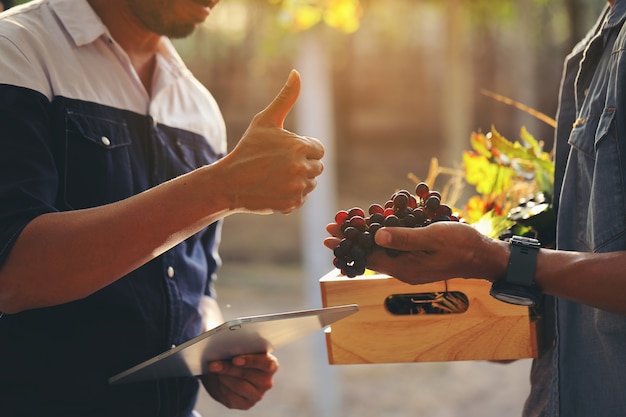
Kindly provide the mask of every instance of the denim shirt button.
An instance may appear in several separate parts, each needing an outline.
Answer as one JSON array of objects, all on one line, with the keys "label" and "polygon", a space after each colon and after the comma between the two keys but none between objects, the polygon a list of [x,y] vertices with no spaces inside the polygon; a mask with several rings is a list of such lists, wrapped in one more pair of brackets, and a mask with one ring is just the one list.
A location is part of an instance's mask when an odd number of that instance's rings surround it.
[{"label": "denim shirt button", "polygon": [[101,138],[101,142],[106,146],[110,146],[111,142],[110,139],[105,136],[102,136]]},{"label": "denim shirt button", "polygon": [[173,267],[171,266],[170,265],[167,269],[167,274],[169,278],[173,278],[175,274],[175,271]]}]

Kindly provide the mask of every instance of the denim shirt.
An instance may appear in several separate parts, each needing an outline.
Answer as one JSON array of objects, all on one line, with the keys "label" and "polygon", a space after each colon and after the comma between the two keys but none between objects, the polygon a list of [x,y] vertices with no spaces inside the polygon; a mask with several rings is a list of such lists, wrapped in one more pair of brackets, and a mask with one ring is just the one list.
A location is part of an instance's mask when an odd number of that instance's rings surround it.
[{"label": "denim shirt", "polygon": [[[607,6],[596,26],[568,57],[565,64],[558,115],[555,193],[558,197],[557,248],[561,250],[600,252],[626,250],[626,29],[626,0],[617,0],[612,8]],[[534,362],[532,373],[533,386],[525,411],[525,416],[578,417],[612,417],[623,415],[626,411],[626,318],[592,307],[558,298],[553,301],[555,311],[549,310],[547,323],[554,324],[547,351]]]}]

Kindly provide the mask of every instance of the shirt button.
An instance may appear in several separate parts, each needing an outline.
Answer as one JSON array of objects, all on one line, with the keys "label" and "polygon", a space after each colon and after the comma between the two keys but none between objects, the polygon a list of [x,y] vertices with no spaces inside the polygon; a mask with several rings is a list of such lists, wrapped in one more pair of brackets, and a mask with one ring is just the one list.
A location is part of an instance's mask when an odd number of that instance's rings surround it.
[{"label": "shirt button", "polygon": [[173,267],[171,266],[170,265],[167,269],[167,274],[169,278],[173,278],[175,274],[175,271]]},{"label": "shirt button", "polygon": [[109,146],[111,144],[110,139],[105,136],[103,136],[101,137],[101,141],[105,146]]}]

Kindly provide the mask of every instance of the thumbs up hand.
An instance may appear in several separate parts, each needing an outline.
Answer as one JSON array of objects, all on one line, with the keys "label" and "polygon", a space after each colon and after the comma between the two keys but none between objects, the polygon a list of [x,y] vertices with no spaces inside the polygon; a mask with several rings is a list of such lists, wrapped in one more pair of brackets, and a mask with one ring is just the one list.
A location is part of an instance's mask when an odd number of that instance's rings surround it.
[{"label": "thumbs up hand", "polygon": [[267,107],[255,116],[238,144],[225,158],[218,162],[224,170],[222,177],[228,186],[231,210],[264,214],[275,212],[288,213],[300,207],[317,183],[316,177],[322,173],[323,167],[321,160],[324,154],[324,148],[320,141],[313,138],[300,136],[283,128],[284,121],[297,100],[300,90],[300,77],[297,71],[292,70],[287,81],[279,93]]}]

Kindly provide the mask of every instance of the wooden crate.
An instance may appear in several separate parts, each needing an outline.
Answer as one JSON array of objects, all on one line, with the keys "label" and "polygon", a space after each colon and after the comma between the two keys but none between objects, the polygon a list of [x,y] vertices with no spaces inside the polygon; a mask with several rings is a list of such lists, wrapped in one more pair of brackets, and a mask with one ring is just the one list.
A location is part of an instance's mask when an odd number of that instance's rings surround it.
[{"label": "wooden crate", "polygon": [[[537,357],[538,352],[537,330],[539,323],[528,307],[517,306],[498,301],[489,295],[490,283],[479,279],[453,279],[443,282],[418,285],[409,285],[386,275],[367,275],[355,278],[347,278],[334,269],[320,279],[323,307],[355,303],[361,308],[359,312],[332,325],[326,332],[326,340],[329,364],[340,364],[455,361],[464,360],[506,360]],[[445,314],[391,314],[384,303],[389,295],[398,295],[446,292],[461,292],[468,298],[467,310],[461,313]]]}]

